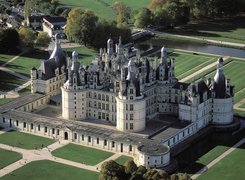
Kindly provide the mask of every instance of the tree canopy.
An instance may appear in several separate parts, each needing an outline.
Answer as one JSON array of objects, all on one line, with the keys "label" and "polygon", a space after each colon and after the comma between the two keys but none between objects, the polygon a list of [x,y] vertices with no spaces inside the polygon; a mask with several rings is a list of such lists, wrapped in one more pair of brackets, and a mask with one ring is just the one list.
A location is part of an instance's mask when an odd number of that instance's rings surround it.
[{"label": "tree canopy", "polygon": [[48,34],[47,32],[40,32],[37,37],[36,44],[37,47],[41,47],[46,48],[49,46],[51,39]]},{"label": "tree canopy", "polygon": [[21,40],[26,46],[31,47],[32,47],[33,49],[34,45],[36,39],[36,36],[34,32],[31,28],[23,27],[22,26],[19,30],[19,35]]},{"label": "tree canopy", "polygon": [[16,48],[19,44],[19,36],[18,32],[14,29],[8,28],[10,29],[0,29],[0,51],[7,51],[9,52],[15,49],[16,49]]}]

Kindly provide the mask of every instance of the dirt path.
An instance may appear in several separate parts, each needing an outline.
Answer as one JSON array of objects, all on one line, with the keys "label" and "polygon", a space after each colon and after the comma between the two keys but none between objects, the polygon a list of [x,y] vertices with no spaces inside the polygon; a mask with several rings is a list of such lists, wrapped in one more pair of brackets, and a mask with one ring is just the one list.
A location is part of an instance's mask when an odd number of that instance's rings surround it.
[{"label": "dirt path", "polygon": [[237,143],[222,154],[211,162],[206,166],[190,177],[193,179],[196,179],[202,174],[207,171],[207,170],[213,166],[228,155],[232,152],[238,147],[245,143],[245,138],[244,138]]}]

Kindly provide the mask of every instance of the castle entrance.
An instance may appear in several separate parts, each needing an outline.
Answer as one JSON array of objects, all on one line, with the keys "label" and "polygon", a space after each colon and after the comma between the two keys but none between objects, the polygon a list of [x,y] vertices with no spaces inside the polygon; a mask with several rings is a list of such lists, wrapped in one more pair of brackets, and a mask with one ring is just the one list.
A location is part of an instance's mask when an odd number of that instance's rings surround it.
[{"label": "castle entrance", "polygon": [[64,135],[64,139],[67,140],[68,140],[68,132],[65,132]]}]

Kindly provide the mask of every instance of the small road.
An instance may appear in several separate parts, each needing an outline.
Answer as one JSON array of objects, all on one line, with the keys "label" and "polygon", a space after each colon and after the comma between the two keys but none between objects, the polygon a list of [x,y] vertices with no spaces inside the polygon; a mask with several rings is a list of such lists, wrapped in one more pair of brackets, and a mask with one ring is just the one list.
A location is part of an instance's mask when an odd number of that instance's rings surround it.
[{"label": "small road", "polygon": [[241,110],[241,111],[245,111],[245,108],[240,108],[241,105],[245,104],[245,98],[242,99],[242,100],[235,104],[234,105],[234,109]]},{"label": "small road", "polygon": [[233,146],[230,148],[225,152],[211,162],[206,166],[204,167],[196,173],[190,177],[193,179],[197,179],[198,177],[209,169],[217,163],[228,155],[232,152],[238,147],[245,143],[245,138],[244,138],[238,142]]}]

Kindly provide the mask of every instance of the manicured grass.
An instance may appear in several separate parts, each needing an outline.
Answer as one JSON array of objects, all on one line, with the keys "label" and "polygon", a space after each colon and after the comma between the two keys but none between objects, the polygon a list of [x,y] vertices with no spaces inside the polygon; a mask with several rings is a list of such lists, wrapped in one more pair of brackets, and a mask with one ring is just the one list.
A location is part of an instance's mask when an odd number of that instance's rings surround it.
[{"label": "manicured grass", "polygon": [[214,40],[232,42],[245,44],[245,22],[245,16],[236,16],[238,17],[220,19],[214,20],[205,21],[197,22],[191,22],[188,24],[181,27],[179,27],[173,30],[168,30],[171,32],[177,34],[192,36],[198,37],[202,39],[210,39]]},{"label": "manicured grass", "polygon": [[110,7],[109,7],[102,3],[96,0],[59,0],[60,3],[70,6],[80,7],[85,9],[89,9],[93,10],[96,15],[100,18],[108,20],[115,20],[115,11]]},{"label": "manicured grass", "polygon": [[113,153],[95,149],[93,148],[82,146],[73,144],[69,144],[65,146],[52,152],[52,153],[54,156],[66,159],[77,162],[89,165],[95,165],[108,158],[112,155],[113,155]]},{"label": "manicured grass", "polygon": [[137,9],[145,7],[147,7],[145,8],[149,7],[151,0],[132,0],[134,1],[130,0],[101,0],[104,2],[110,5],[114,3],[115,2],[122,2],[126,4],[126,5],[132,9]]},{"label": "manicured grass", "polygon": [[217,146],[214,148],[206,154],[200,158],[199,159],[197,162],[206,165],[208,164],[219,156],[223,153],[229,149],[229,147],[227,146]]},{"label": "manicured grass", "polygon": [[117,162],[119,164],[124,165],[125,162],[130,159],[134,159],[133,158],[128,156],[123,155],[121,156],[116,159],[115,158],[115,162]]},{"label": "manicured grass", "polygon": [[90,49],[86,47],[76,47],[74,48],[70,48],[64,49],[65,52],[66,50],[71,58],[71,56],[73,51],[77,51],[79,54],[79,59],[78,59],[81,64],[82,62],[82,65],[87,65],[91,63],[95,58],[95,56],[98,52],[92,49]]},{"label": "manicured grass", "polygon": [[6,68],[8,68],[16,72],[24,75],[28,77],[30,77],[30,70],[34,67],[38,68],[40,66],[41,62],[39,59],[32,58],[26,57],[19,57],[19,58],[12,62],[7,65]]},{"label": "manicured grass", "polygon": [[245,115],[245,111],[241,111],[241,110],[234,109],[234,113],[240,115]]},{"label": "manicured grass", "polygon": [[99,173],[82,169],[58,163],[46,160],[43,160],[39,161],[35,161],[28,164],[16,170],[1,178],[1,180],[17,180],[15,179],[24,180],[42,180],[46,179],[51,180],[69,180],[76,180],[80,179],[87,180],[97,180],[99,177]]},{"label": "manicured grass", "polygon": [[244,147],[245,149],[245,143],[220,161],[212,167],[206,172],[197,179],[203,180],[210,179],[222,180],[239,179],[243,179],[245,176],[245,167],[243,164],[245,161],[245,155],[244,157],[245,152]]},{"label": "manicured grass", "polygon": [[4,71],[1,71],[0,69],[0,91],[8,91],[13,90],[17,87],[25,83],[27,81],[20,78],[10,74]]},{"label": "manicured grass", "polygon": [[179,79],[181,79],[204,67],[209,64],[214,62],[216,60],[214,57],[202,55],[194,55],[190,53],[176,52],[169,56],[175,58],[175,76]]},{"label": "manicured grass", "polygon": [[25,149],[38,149],[42,148],[42,144],[45,147],[55,142],[54,140],[34,135],[21,132],[14,131],[10,131],[0,135],[0,143]]},{"label": "manicured grass", "polygon": [[241,108],[245,108],[245,104],[240,105],[242,106],[238,106]]},{"label": "manicured grass", "polygon": [[2,105],[11,101],[12,100],[14,99],[6,98],[2,98],[4,99],[0,99],[0,105]]},{"label": "manicured grass", "polygon": [[0,54],[0,65],[4,64],[5,63],[14,57],[16,56],[12,55]]},{"label": "manicured grass", "polygon": [[0,169],[1,169],[21,159],[22,157],[22,155],[16,152],[6,150],[2,149],[0,149]]}]

